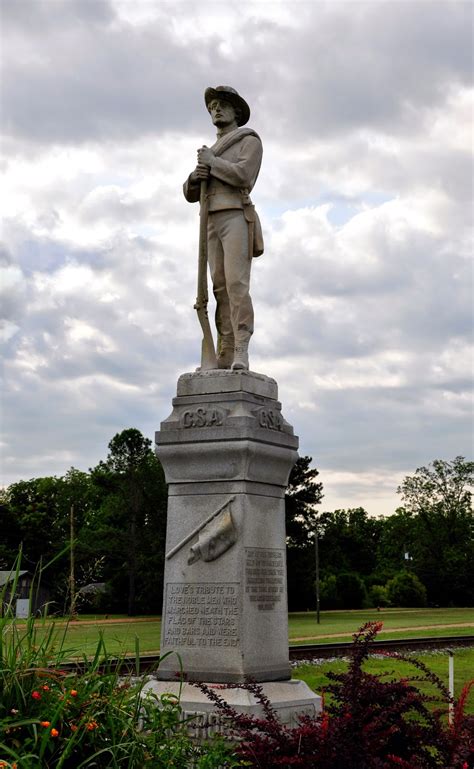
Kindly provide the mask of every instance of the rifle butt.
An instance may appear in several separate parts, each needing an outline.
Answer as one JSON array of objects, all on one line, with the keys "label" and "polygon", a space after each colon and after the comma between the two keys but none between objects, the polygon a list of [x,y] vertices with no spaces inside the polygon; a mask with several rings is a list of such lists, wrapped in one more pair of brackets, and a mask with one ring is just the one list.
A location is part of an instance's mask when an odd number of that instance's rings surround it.
[{"label": "rifle butt", "polygon": [[[202,341],[201,352],[201,369],[203,371],[216,369],[218,368],[216,355],[212,335],[209,338],[208,334],[204,333]],[[211,333],[209,328],[209,334]]]}]

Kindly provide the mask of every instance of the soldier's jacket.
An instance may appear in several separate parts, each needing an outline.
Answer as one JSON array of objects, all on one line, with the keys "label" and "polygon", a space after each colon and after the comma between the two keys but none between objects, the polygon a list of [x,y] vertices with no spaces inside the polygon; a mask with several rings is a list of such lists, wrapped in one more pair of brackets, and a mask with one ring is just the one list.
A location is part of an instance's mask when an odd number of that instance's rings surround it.
[{"label": "soldier's jacket", "polygon": [[[263,253],[263,243],[260,224],[249,195],[256,181],[261,165],[263,150],[261,141],[256,132],[246,127],[241,127],[219,138],[211,148],[215,154],[210,169],[211,175],[208,182],[207,191],[208,212],[212,212],[231,209],[243,209],[247,220],[253,222],[255,229],[255,238],[259,242],[255,244],[254,251],[255,256]],[[200,197],[200,184],[191,184],[189,176],[183,186],[184,196],[188,202],[198,202]]]},{"label": "soldier's jacket", "polygon": [[[263,151],[261,140],[255,132],[243,126],[219,138],[211,148],[215,155],[210,168],[211,174],[208,183],[207,193],[209,212],[238,208],[242,209],[246,203],[245,198],[253,188],[260,169]],[[200,184],[192,184],[188,178],[183,187],[185,197],[188,202],[195,202],[199,201]]]}]

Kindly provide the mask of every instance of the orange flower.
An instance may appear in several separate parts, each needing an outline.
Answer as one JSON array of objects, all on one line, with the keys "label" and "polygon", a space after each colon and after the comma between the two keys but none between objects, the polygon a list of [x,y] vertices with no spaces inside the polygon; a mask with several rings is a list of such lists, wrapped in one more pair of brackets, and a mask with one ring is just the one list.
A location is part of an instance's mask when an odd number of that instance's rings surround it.
[{"label": "orange flower", "polygon": [[41,698],[41,693],[35,690],[34,690],[31,695],[33,699],[38,700],[42,699]]},{"label": "orange flower", "polygon": [[98,723],[95,721],[91,721],[86,724],[86,727],[88,731],[91,731],[97,728],[98,728]]},{"label": "orange flower", "polygon": [[71,724],[70,728],[72,732],[76,732],[78,728],[77,725],[73,724]]},{"label": "orange flower", "polygon": [[41,721],[40,724],[42,727],[46,728],[50,727],[51,723],[48,721]]},{"label": "orange flower", "polygon": [[58,729],[52,728],[50,732],[51,737],[55,738],[58,737],[59,733]]},{"label": "orange flower", "polygon": [[50,689],[51,688],[47,685],[43,685],[42,688],[45,691],[49,691]]},{"label": "orange flower", "polygon": [[71,691],[70,689],[70,694],[72,697],[76,697],[78,693],[77,690],[73,689]]}]

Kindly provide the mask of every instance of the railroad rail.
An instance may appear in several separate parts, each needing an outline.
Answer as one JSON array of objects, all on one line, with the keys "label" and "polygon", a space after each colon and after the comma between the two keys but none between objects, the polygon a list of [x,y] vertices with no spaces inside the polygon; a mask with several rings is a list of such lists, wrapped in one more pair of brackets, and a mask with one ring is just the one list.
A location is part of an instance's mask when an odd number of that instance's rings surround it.
[{"label": "railroad rail", "polygon": [[[463,636],[429,637],[422,638],[377,640],[372,642],[370,646],[371,654],[402,651],[419,651],[470,646],[474,646],[474,635],[467,635]],[[336,657],[348,656],[353,642],[337,642],[335,643],[293,645],[289,647],[289,657],[292,662],[300,660],[310,661],[314,659],[324,659]],[[152,672],[158,669],[160,658],[156,653],[152,655],[143,655],[138,658],[131,656],[127,656],[123,658],[111,658],[104,664],[98,664],[97,671],[118,670],[122,674],[140,675],[147,672]],[[80,672],[84,670],[85,666],[83,661],[63,663],[59,668],[65,672]]]},{"label": "railroad rail", "polygon": [[[431,637],[406,639],[400,638],[396,639],[376,640],[370,643],[370,653],[417,651],[431,650],[474,645],[474,635],[459,636]],[[352,646],[352,642],[338,642],[334,643],[297,645],[289,647],[290,660],[330,658],[348,655]]]}]

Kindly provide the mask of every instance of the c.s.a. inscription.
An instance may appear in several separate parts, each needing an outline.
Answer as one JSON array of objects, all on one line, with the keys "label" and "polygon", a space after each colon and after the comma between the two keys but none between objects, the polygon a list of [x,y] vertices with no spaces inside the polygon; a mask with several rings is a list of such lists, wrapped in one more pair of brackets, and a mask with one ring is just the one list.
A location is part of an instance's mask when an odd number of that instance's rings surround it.
[{"label": "c.s.a. inscription", "polygon": [[225,420],[225,412],[216,408],[207,409],[200,407],[194,410],[187,410],[182,413],[181,418],[181,424],[183,428],[191,428],[218,427],[223,425]]},{"label": "c.s.a. inscription", "polygon": [[277,409],[262,408],[252,413],[254,413],[260,427],[276,430],[282,430],[283,418]]}]

